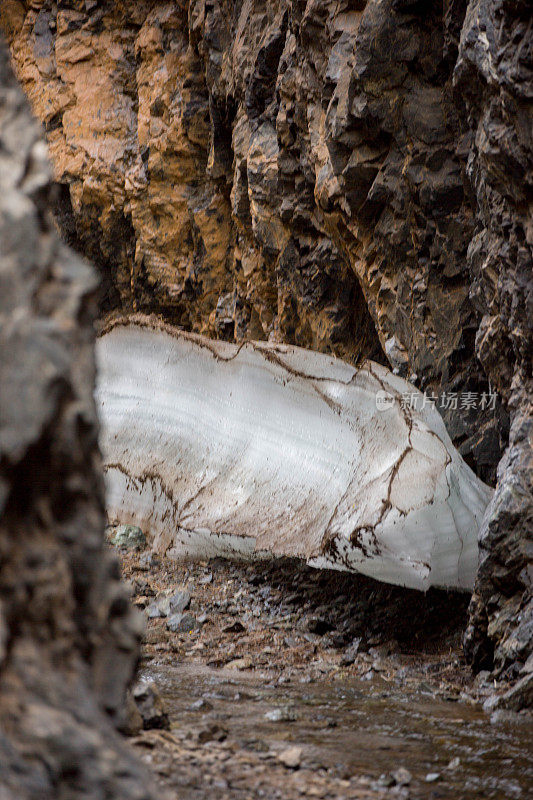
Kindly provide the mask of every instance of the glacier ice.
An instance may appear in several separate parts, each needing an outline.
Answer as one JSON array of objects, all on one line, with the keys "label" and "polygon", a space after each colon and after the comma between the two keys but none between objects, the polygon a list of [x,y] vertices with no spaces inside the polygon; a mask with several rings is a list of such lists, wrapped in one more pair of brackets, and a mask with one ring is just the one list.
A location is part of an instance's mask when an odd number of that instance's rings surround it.
[{"label": "glacier ice", "polygon": [[139,524],[151,537],[154,550],[180,556],[238,555],[251,558],[272,554],[302,557],[313,566],[358,571],[379,580],[424,590],[431,586],[472,589],[478,560],[477,532],[493,491],[478,479],[453,446],[438,411],[429,403],[422,411],[402,407],[401,396],[418,390],[373,361],[356,368],[334,357],[286,345],[258,342],[235,345],[180,331],[151,318],[137,315],[110,322],[97,342],[97,405],[101,422],[101,447],[104,459],[107,509],[110,522]]}]

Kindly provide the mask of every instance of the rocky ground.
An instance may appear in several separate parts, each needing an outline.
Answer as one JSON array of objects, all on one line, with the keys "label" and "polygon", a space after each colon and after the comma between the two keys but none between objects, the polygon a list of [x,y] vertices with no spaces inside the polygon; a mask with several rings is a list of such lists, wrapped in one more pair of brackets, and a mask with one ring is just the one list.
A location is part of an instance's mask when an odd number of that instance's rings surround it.
[{"label": "rocky ground", "polygon": [[[486,718],[480,707],[492,690],[487,672],[474,681],[459,648],[469,597],[435,590],[423,594],[377,583],[360,576],[311,569],[297,560],[283,559],[247,564],[218,559],[197,563],[181,563],[141,551],[121,549],[122,574],[131,585],[135,603],[146,615],[146,631],[141,664],[142,679],[155,679],[167,705],[167,718],[156,699],[140,705],[148,730],[133,726],[133,745],[154,772],[161,787],[185,797],[284,797],[372,798],[385,797],[460,797],[445,781],[460,761],[451,750],[439,755],[438,766],[423,766],[425,754],[401,745],[399,752],[377,732],[361,729],[361,747],[369,752],[345,759],[341,748],[349,747],[353,722],[345,740],[343,702],[346,692],[366,693],[373,698],[375,719],[387,723],[388,704],[394,696],[412,696],[414,705],[424,703],[408,724],[413,733],[420,727],[422,741],[442,723],[432,721],[432,714],[446,715],[445,725],[460,723],[464,732]],[[469,797],[502,796],[482,793],[474,777]],[[522,788],[511,783],[510,797],[521,797]],[[454,731],[444,727],[440,739],[454,739]]]},{"label": "rocky ground", "polygon": [[[149,554],[122,552],[122,561],[125,578],[132,583],[135,604],[147,613],[147,628],[143,656],[145,661],[155,660],[159,663],[204,663],[213,668],[230,667],[239,670],[264,670],[280,679],[316,678],[321,675],[343,670],[355,675],[366,675],[369,670],[416,673],[417,680],[430,678],[437,688],[458,693],[471,683],[471,673],[462,660],[460,649],[460,636],[468,603],[467,595],[435,591],[426,594],[381,584],[366,578],[327,570],[317,571],[294,559],[276,559],[251,565],[221,559],[186,564]],[[175,598],[177,607],[189,600],[185,613],[173,613],[168,604]]]}]

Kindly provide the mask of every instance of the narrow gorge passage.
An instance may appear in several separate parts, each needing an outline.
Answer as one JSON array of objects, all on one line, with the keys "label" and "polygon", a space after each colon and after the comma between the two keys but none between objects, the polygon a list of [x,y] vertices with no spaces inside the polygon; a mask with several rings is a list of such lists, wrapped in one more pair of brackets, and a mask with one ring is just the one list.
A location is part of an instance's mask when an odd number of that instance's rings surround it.
[{"label": "narrow gorge passage", "polygon": [[85,0],[0,0],[0,800],[529,800],[533,789],[533,32],[529,0]]}]

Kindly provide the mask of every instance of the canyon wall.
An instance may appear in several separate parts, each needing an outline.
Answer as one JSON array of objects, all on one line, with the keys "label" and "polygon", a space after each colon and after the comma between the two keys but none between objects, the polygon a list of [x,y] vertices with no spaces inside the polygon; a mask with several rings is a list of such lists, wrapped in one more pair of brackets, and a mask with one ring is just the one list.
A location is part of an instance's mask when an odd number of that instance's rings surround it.
[{"label": "canyon wall", "polygon": [[470,3],[464,23],[454,79],[458,107],[469,136],[467,175],[476,199],[477,228],[467,251],[473,303],[483,316],[476,334],[476,354],[492,383],[506,400],[512,416],[509,447],[499,465],[497,489],[480,533],[481,562],[470,610],[470,622],[465,639],[465,651],[473,664],[495,666],[496,674],[521,679],[507,701],[513,708],[523,702],[533,703],[532,673],[520,668],[533,650],[533,375],[533,273],[532,268],[533,214],[533,41],[530,3],[478,0]]},{"label": "canyon wall", "polygon": [[[9,39],[16,73],[47,133],[57,186],[56,217],[65,239],[95,262],[103,278],[102,309],[155,312],[186,329],[229,340],[269,339],[334,353],[354,363],[367,356],[383,361],[424,391],[435,394],[455,445],[482,478],[493,483],[511,428],[510,448],[500,465],[498,490],[482,533],[483,561],[472,605],[466,652],[476,665],[496,663],[502,677],[516,677],[531,649],[529,546],[532,524],[530,472],[531,380],[531,160],[531,33],[527,0],[446,0],[443,4],[420,0],[193,0],[157,1],[5,0],[0,18]],[[520,646],[513,638],[518,623]]]},{"label": "canyon wall", "polygon": [[9,67],[8,49],[0,40],[0,420],[0,789],[2,800],[56,800],[60,798],[151,800],[147,777],[113,727],[121,722],[125,689],[135,666],[142,629],[119,578],[118,564],[104,547],[104,506],[94,402],[94,320],[97,282],[93,269],[58,240],[48,208],[52,190],[45,142]]}]

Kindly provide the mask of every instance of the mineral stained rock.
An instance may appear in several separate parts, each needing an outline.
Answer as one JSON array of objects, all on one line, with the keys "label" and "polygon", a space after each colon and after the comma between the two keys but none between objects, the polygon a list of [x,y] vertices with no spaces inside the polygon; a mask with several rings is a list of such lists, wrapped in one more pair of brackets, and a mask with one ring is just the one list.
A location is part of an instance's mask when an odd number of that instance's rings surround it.
[{"label": "mineral stained rock", "polygon": [[[465,144],[453,96],[452,79],[465,3],[448,3],[444,18],[441,4],[334,0],[224,0],[216,3],[107,0],[94,4],[37,0],[31,3],[9,2],[0,17],[9,35],[16,72],[46,130],[60,192],[56,210],[64,235],[95,262],[103,275],[107,307],[162,313],[168,322],[219,339],[268,339],[333,353],[355,363],[361,356],[388,362],[403,375],[418,375],[419,387],[438,392],[487,391],[489,383],[474,352],[480,313],[471,300],[467,250],[475,231],[475,202],[465,176]],[[506,414],[499,403],[495,410],[455,409],[453,400],[442,410],[453,441],[485,480],[493,478],[505,442]]]},{"label": "mineral stained rock", "polygon": [[413,392],[411,384],[369,360],[357,368],[330,356],[292,346],[255,342],[238,345],[210,340],[137,315],[134,320],[115,320],[97,341],[97,406],[101,421],[108,516],[113,523],[135,520],[151,533],[155,552],[204,558],[227,554],[248,557],[263,553],[303,557],[313,566],[358,571],[379,580],[424,590],[432,586],[472,589],[478,565],[477,531],[492,492],[475,475],[453,447],[438,411],[430,404],[416,412],[401,402]]},{"label": "mineral stained rock", "polygon": [[92,328],[97,283],[92,269],[58,240],[47,208],[51,197],[50,176],[43,136],[8,65],[8,48],[0,41],[0,371],[0,793],[2,800],[55,800],[62,798],[150,800],[147,776],[117,735],[112,721],[119,722],[125,694],[136,660],[141,630],[119,581],[117,564],[104,549],[104,508],[94,400],[94,336]]},{"label": "mineral stained rock", "polygon": [[94,260],[102,273],[106,307],[156,312],[187,329],[220,339],[268,339],[333,353],[355,363],[363,356],[386,361],[402,376],[413,377],[419,388],[441,393],[497,391],[501,400],[494,409],[454,408],[453,399],[442,411],[453,443],[484,480],[495,483],[496,467],[508,443],[509,412],[513,418],[508,452],[500,465],[497,491],[481,535],[481,564],[466,642],[468,656],[478,665],[495,663],[503,676],[514,677],[531,651],[531,571],[532,505],[531,467],[532,339],[532,91],[530,4],[527,0],[349,0],[235,0],[175,2],[104,0],[98,3],[7,0],[0,6],[0,23],[8,34],[16,72],[47,131],[58,188],[56,214],[65,237]]}]

